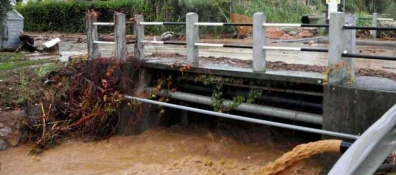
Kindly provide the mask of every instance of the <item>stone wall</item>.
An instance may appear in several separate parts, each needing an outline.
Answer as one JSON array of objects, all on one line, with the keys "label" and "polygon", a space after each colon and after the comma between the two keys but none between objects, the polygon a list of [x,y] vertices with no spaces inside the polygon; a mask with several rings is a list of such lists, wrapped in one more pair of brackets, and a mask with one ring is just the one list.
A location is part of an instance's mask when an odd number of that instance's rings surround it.
[{"label": "stone wall", "polygon": [[27,113],[23,110],[17,110],[19,111],[5,112],[0,112],[0,151],[8,148],[11,146],[16,146],[18,145],[22,135],[21,129],[21,125],[23,121],[23,120],[27,119]]}]

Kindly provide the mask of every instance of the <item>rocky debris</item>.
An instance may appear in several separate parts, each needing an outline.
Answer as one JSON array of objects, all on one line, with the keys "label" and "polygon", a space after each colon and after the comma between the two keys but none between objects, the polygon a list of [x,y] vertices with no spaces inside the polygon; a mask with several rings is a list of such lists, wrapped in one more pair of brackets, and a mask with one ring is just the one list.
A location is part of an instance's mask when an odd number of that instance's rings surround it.
[{"label": "rocky debris", "polygon": [[3,127],[5,128],[1,128],[0,131],[0,137],[9,137],[12,131],[10,127]]},{"label": "rocky debris", "polygon": [[8,149],[8,145],[6,141],[2,139],[0,139],[0,151]]},{"label": "rocky debris", "polygon": [[267,38],[274,39],[295,39],[311,37],[317,34],[317,29],[315,28],[289,28],[281,29],[273,27],[268,27],[266,30],[266,34]]},{"label": "rocky debris", "polygon": [[24,120],[27,119],[27,113],[23,110],[16,110],[18,111],[2,112],[0,114],[0,150],[4,150],[8,148],[10,146],[15,146],[19,145],[20,140],[22,140],[22,136],[21,125]]},{"label": "rocky debris", "polygon": [[160,36],[159,40],[163,41],[172,40],[183,40],[184,36],[182,34],[173,32],[172,31],[168,31],[164,33]]},{"label": "rocky debris", "polygon": [[[394,30],[378,30],[377,33],[378,37],[385,40],[389,40],[393,41],[396,40],[396,31]],[[370,30],[357,30],[357,38],[370,38],[374,36],[371,36]],[[396,27],[396,22],[394,21],[380,21],[379,26],[382,27]]]},{"label": "rocky debris", "polygon": [[62,41],[58,38],[54,38],[56,39],[53,39],[44,43],[43,44],[43,52],[51,54],[59,54],[59,42]]},{"label": "rocky debris", "polygon": [[[396,31],[394,30],[383,31],[379,30],[378,33],[380,38],[387,40],[394,40],[392,41],[396,40]],[[381,26],[386,27],[396,27],[396,22],[394,21],[381,21],[380,24]]]},{"label": "rocky debris", "polygon": [[19,45],[15,52],[17,53],[21,51],[23,51],[36,52],[34,51],[42,52],[42,50],[38,49],[35,45],[34,47],[34,42],[35,42],[33,37],[28,35],[24,34],[22,30],[21,29],[20,35],[19,37],[20,41]]},{"label": "rocky debris", "polygon": [[[239,26],[235,27],[237,31],[236,37],[241,39],[252,35],[253,28],[249,26]],[[230,18],[232,23],[253,23],[253,18],[249,16],[242,15],[236,14],[230,14]]]},{"label": "rocky debris", "polygon": [[3,123],[7,121],[17,120],[21,120],[25,118],[26,117],[27,117],[26,111],[22,110],[15,110],[17,111],[5,112],[0,113],[0,123]]},{"label": "rocky debris", "polygon": [[266,29],[266,37],[272,39],[292,39],[293,37],[287,33],[277,28],[273,27],[269,27],[267,28]]},{"label": "rocky debris", "polygon": [[[100,41],[113,42],[115,41],[115,37],[114,34],[109,34],[111,35],[100,35],[99,38]],[[134,40],[134,36],[132,35],[126,35],[126,41],[129,42],[133,41]],[[85,43],[86,41],[86,39],[79,37],[78,39],[77,37],[76,43]]]}]

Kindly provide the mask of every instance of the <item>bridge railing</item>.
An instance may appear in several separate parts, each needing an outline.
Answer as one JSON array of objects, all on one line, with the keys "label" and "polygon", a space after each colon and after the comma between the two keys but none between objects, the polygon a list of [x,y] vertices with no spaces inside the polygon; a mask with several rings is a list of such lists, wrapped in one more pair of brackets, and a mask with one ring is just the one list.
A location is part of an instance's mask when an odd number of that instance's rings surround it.
[{"label": "bridge railing", "polygon": [[[119,13],[114,13],[114,22],[97,22],[97,16],[92,14],[88,13],[86,17],[87,21],[87,41],[88,55],[89,59],[94,59],[100,57],[99,48],[98,44],[109,44],[114,45],[115,57],[120,60],[125,61],[128,55],[127,51],[126,40],[126,23],[125,14]],[[115,35],[115,41],[100,41],[99,39],[98,26],[113,26]]]},{"label": "bridge railing", "polygon": [[396,147],[396,105],[395,105],[390,109],[378,120],[362,134],[342,156],[333,167],[329,174],[330,175],[338,175],[342,174],[349,175],[374,174],[375,172]]},{"label": "bridge railing", "polygon": [[[370,16],[372,17],[360,17],[356,19],[359,20],[372,20],[372,27],[377,27],[378,25],[378,21],[396,21],[396,19],[394,18],[378,18],[378,14],[376,13],[374,13]],[[375,39],[377,36],[377,30],[371,30],[370,33]]]},{"label": "bridge railing", "polygon": [[[134,30],[135,40],[134,53],[135,59],[144,60],[145,46],[147,44],[186,45],[187,54],[187,63],[194,67],[199,67],[199,47],[217,47],[232,48],[253,49],[253,59],[252,72],[262,73],[266,73],[266,50],[286,50],[310,52],[328,52],[328,76],[327,81],[330,83],[338,83],[347,80],[353,79],[355,70],[353,58],[377,59],[388,60],[396,60],[396,56],[389,56],[367,55],[355,54],[356,33],[356,29],[379,30],[396,30],[396,27],[368,27],[356,26],[356,19],[352,14],[336,13],[331,13],[330,24],[305,24],[283,23],[266,23],[266,15],[260,12],[253,15],[253,23],[229,23],[207,22],[199,22],[197,13],[188,13],[186,16],[186,22],[145,22],[143,15],[135,15]],[[266,46],[266,27],[310,27],[329,28],[329,44],[328,49],[316,48],[282,47]],[[120,60],[126,60],[127,54],[125,35],[125,30],[126,24],[125,19],[125,15],[121,13],[115,13],[114,18],[114,22],[106,23],[96,21],[96,17],[90,17],[87,24],[88,46],[89,58],[93,59],[98,57],[98,44],[115,44],[115,57]],[[199,42],[199,26],[253,26],[253,45],[239,45],[225,44],[203,43]],[[186,29],[186,42],[160,41],[149,41],[145,40],[144,29],[144,25],[184,25]],[[115,30],[115,42],[106,42],[98,40],[97,25],[103,25],[114,26]]]}]

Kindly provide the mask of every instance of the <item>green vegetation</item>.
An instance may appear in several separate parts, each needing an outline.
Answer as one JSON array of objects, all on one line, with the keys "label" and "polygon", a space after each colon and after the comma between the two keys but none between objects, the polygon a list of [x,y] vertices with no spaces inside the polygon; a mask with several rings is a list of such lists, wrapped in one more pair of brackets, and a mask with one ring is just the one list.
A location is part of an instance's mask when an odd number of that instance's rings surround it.
[{"label": "green vegetation", "polygon": [[25,60],[24,58],[25,54],[21,53],[0,52],[0,105],[12,107],[20,106],[24,106],[30,103],[34,103],[34,99],[41,94],[37,92],[41,89],[43,83],[41,79],[49,73],[49,72],[59,70],[63,65],[55,63],[51,60],[46,59],[36,60]]},{"label": "green vegetation", "polygon": [[4,36],[4,28],[3,26],[5,22],[7,17],[7,13],[11,10],[12,10],[12,5],[11,5],[9,0],[0,0],[0,5],[1,3],[0,8],[0,37]]},{"label": "green vegetation", "polygon": [[267,17],[267,21],[271,22],[280,23],[287,23],[300,22],[302,15],[319,15],[325,8],[325,6],[319,3],[315,10],[309,6],[303,4],[298,1],[294,0],[293,1],[289,0],[272,0],[268,1],[258,0],[253,0],[249,1],[237,1],[234,5],[234,9],[235,13],[244,15],[251,16],[256,12],[261,12],[259,11],[265,12]]},{"label": "green vegetation", "polygon": [[[99,21],[112,21],[114,10],[125,13],[127,18],[131,18],[136,14],[140,14],[144,15],[146,21],[185,21],[185,14],[189,12],[197,12],[200,16],[200,21],[215,22],[228,22],[230,14],[230,5],[228,0],[170,0],[166,1],[148,0],[112,0],[108,1],[90,2],[85,1],[69,2],[54,2],[50,1],[38,2],[30,2],[26,5],[19,5],[15,8],[25,17],[25,29],[29,31],[49,31],[72,32],[84,32],[85,28],[84,18],[86,10],[93,9],[99,12]],[[315,8],[318,10],[313,10],[308,6],[302,4],[295,1],[285,0],[273,0],[267,1],[253,0],[251,1],[235,1],[232,5],[233,11],[238,14],[250,16],[255,12],[262,11],[266,12],[268,17],[268,22],[299,22],[302,15],[317,14],[321,13],[321,8]],[[206,32],[233,31],[228,28],[223,28],[203,27],[201,31]],[[153,27],[146,27],[146,32],[157,33],[170,29],[168,28],[155,26]],[[113,32],[107,27],[99,27],[99,32]],[[181,33],[184,27],[172,27],[172,29],[180,29]]]},{"label": "green vegetation", "polygon": [[2,62],[6,62],[19,61],[23,60],[24,54],[20,53],[8,52],[0,52],[0,63]]},{"label": "green vegetation", "polygon": [[396,1],[392,0],[382,0],[378,1],[370,0],[349,0],[347,1],[346,2],[346,11],[354,13],[358,13],[365,12],[370,14],[376,12],[380,13],[381,14],[387,14],[394,17],[396,16],[396,11],[394,10],[396,7]]},{"label": "green vegetation", "polygon": [[62,64],[52,63],[48,64],[46,64],[42,66],[38,67],[34,69],[32,70],[34,70],[34,74],[35,74],[40,77],[44,77],[50,73],[53,72],[60,70],[63,66],[64,67]]},{"label": "green vegetation", "polygon": [[41,65],[45,63],[49,63],[53,61],[47,60],[30,60],[28,61],[20,61],[14,62],[0,63],[0,71],[6,70],[10,70],[22,67],[36,65]]},{"label": "green vegetation", "polygon": [[[305,5],[298,1],[292,0],[233,0],[231,5],[229,0],[169,0],[165,1],[151,0],[109,0],[96,2],[86,1],[44,1],[30,2],[26,5],[19,5],[15,7],[25,18],[25,29],[28,31],[41,31],[78,32],[85,32],[85,26],[84,19],[86,10],[93,9],[99,12],[99,21],[112,21],[114,11],[124,12],[128,18],[133,18],[134,15],[139,14],[144,15],[146,21],[185,21],[185,14],[188,12],[197,12],[200,16],[200,21],[215,22],[226,22],[229,20],[230,10],[234,13],[242,15],[252,16],[253,13],[262,11],[266,13],[268,22],[299,22],[302,15],[318,15],[326,9],[326,5],[324,0],[310,0],[309,5]],[[359,14],[369,14],[376,12],[383,14],[389,14],[391,18],[396,16],[396,2],[392,0],[375,1],[371,0],[351,0],[346,2],[346,11]],[[178,26],[167,27],[147,26],[145,31],[151,34],[156,34],[168,30],[178,31],[183,32],[184,27]],[[205,33],[212,32],[216,32],[233,31],[228,28],[202,27],[201,32]],[[109,27],[99,27],[99,32],[113,32]],[[128,28],[130,33],[132,28]],[[4,2],[9,0],[0,0]]]},{"label": "green vegetation", "polygon": [[36,103],[35,99],[42,95],[40,92],[42,88],[43,82],[42,78],[46,76],[50,72],[59,70],[63,66],[59,64],[55,63],[51,63],[42,65],[35,67],[31,67],[31,65],[36,65],[51,62],[48,60],[37,60],[33,61],[26,61],[10,62],[6,62],[0,63],[0,105],[11,107],[27,106],[30,104]]},{"label": "green vegetation", "polygon": [[[203,4],[198,7],[194,7],[187,3],[185,4],[175,0],[171,1],[141,0],[111,0],[113,1],[87,2],[82,1],[74,2],[30,2],[26,5],[19,5],[15,8],[25,17],[25,29],[29,31],[49,31],[72,32],[85,32],[85,24],[84,22],[85,12],[90,9],[95,9],[99,14],[98,21],[113,21],[113,11],[125,13],[128,18],[132,18],[136,14],[143,14],[146,21],[185,21],[185,13],[192,11],[196,12],[201,15],[201,20],[206,21],[225,21],[224,17],[218,15],[218,9],[226,6],[226,1],[223,0],[215,5],[211,3],[207,4]],[[159,32],[159,27],[147,27],[147,32]],[[99,32],[113,32],[107,27],[99,27]]]}]

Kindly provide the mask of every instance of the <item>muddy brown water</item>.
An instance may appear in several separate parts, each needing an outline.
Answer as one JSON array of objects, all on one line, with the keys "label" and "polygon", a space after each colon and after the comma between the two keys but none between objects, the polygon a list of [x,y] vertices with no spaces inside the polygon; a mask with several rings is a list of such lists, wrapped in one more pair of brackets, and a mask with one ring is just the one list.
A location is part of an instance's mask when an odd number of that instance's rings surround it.
[{"label": "muddy brown water", "polygon": [[[274,141],[268,130],[254,130],[240,134],[237,138],[219,131],[210,131],[204,127],[195,126],[193,127],[177,127],[152,129],[136,136],[114,136],[107,140],[86,143],[79,141],[67,141],[59,146],[49,150],[38,156],[27,155],[30,145],[25,145],[0,152],[0,160],[1,166],[0,175],[11,175],[30,174],[34,175],[53,174],[63,175],[70,174],[80,174],[84,175],[97,174],[140,174],[144,175],[163,174],[256,174],[260,168],[279,157],[284,153],[292,149],[298,142],[291,138],[280,141]],[[318,158],[303,161],[282,174],[299,174],[312,175],[321,174],[320,162]]]}]

